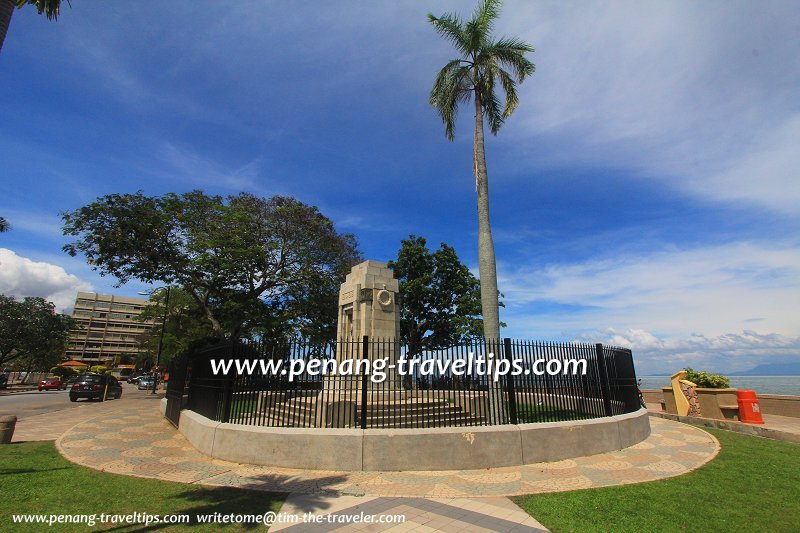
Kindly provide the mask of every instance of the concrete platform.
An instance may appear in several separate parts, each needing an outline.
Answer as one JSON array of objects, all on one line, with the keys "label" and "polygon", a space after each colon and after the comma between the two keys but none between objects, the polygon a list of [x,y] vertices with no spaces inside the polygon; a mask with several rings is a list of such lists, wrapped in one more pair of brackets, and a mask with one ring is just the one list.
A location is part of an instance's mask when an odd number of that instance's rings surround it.
[{"label": "concrete platform", "polygon": [[[181,413],[179,432],[198,450],[212,458],[250,464],[278,467],[357,471],[421,471],[496,468],[567,459],[588,455],[612,452],[644,441],[650,434],[650,418],[645,408],[635,412],[617,416],[570,421],[512,425],[387,429],[286,428],[216,422],[187,409]],[[330,453],[335,448],[339,453]]]},{"label": "concrete platform", "polygon": [[[474,470],[379,472],[292,469],[244,464],[214,459],[198,451],[163,418],[155,405],[146,409],[137,409],[100,413],[92,419],[78,424],[59,438],[56,444],[63,456],[76,463],[107,472],[166,480],[217,486],[232,486],[266,491],[337,496],[450,498],[503,496],[560,491],[642,482],[680,475],[702,466],[718,453],[718,443],[711,435],[697,428],[676,422],[652,418],[652,434],[642,442],[619,451],[559,461],[509,467]],[[338,453],[334,444],[328,453]]]}]

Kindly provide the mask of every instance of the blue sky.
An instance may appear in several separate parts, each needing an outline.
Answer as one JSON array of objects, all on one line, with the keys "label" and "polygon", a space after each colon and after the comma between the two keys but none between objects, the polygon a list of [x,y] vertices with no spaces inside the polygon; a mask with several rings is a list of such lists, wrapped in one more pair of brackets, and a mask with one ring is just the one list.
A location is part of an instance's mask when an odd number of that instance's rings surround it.
[{"label": "blue sky", "polygon": [[[633,347],[640,373],[669,372],[687,365],[729,372],[800,355],[800,184],[800,55],[800,5],[795,2],[506,2],[496,33],[520,36],[535,46],[536,73],[520,87],[521,106],[487,147],[493,225],[507,334],[512,337],[611,342]],[[426,23],[426,12],[471,11],[470,3],[421,1],[381,2],[142,1],[133,3],[75,0],[53,24],[28,7],[15,13],[0,58],[0,212],[15,228],[0,237],[0,293],[46,296],[69,309],[79,288],[132,295],[144,287],[133,284],[114,289],[114,279],[101,278],[80,259],[64,255],[58,212],[78,207],[103,194],[144,190],[148,195],[201,188],[210,193],[290,194],[321,208],[344,231],[356,233],[366,258],[386,261],[395,255],[401,239],[412,233],[455,246],[463,261],[477,271],[477,242],[470,108],[463,111],[452,144],[426,98],[438,69],[456,54]]]}]

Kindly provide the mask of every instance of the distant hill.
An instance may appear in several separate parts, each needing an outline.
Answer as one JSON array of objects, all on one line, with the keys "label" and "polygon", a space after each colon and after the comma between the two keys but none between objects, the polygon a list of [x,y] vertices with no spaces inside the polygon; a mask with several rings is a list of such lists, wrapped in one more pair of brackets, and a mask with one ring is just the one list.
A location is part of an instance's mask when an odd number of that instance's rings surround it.
[{"label": "distant hill", "polygon": [[733,376],[796,376],[800,375],[800,359],[782,363],[769,363],[761,364],[749,370],[737,372],[729,373],[726,375]]}]

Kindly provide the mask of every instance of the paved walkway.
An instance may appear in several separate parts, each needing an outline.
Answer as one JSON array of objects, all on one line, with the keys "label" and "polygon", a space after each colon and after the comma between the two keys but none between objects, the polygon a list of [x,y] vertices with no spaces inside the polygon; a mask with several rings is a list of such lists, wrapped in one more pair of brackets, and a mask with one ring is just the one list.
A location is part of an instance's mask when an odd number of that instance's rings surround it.
[{"label": "paved walkway", "polygon": [[272,531],[547,531],[505,496],[570,490],[649,481],[682,474],[702,466],[719,452],[717,440],[701,429],[668,420],[651,417],[652,435],[645,441],[625,450],[570,460],[513,467],[479,470],[418,472],[348,472],[300,470],[240,464],[213,459],[198,452],[160,415],[155,396],[131,394],[126,398],[71,410],[69,420],[58,420],[57,413],[36,416],[20,421],[14,440],[41,439],[62,432],[56,443],[60,452],[71,461],[101,471],[170,481],[217,486],[230,486],[290,494],[281,511],[285,515],[300,517],[306,513],[405,515],[405,523],[392,526],[375,524],[356,526],[309,525],[298,520],[273,524]]},{"label": "paved walkway", "polygon": [[692,426],[651,417],[652,435],[645,441],[625,450],[557,462],[478,470],[403,472],[361,472],[317,471],[239,464],[211,458],[194,449],[160,414],[154,407],[120,412],[113,410],[77,425],[65,433],[57,442],[60,451],[68,460],[96,469],[116,473],[207,485],[232,486],[279,492],[364,496],[452,498],[483,496],[504,496],[580,489],[654,480],[685,473],[704,464],[716,455],[719,443],[707,433]]},{"label": "paved walkway", "polygon": [[[163,395],[148,395],[148,391],[139,391],[132,387],[125,387],[123,396],[123,400],[110,400],[103,402],[92,402],[85,400],[81,400],[77,403],[77,407],[41,414],[21,417],[17,422],[11,442],[55,440],[78,423],[91,421],[95,419],[104,418],[113,413],[126,413],[143,409],[157,409]],[[68,396],[63,395],[63,401],[69,403]],[[9,410],[8,414],[16,414]]]},{"label": "paved walkway", "polygon": [[651,415],[651,420],[655,417],[721,429],[761,437],[800,443],[800,418],[765,414],[761,415],[765,424],[758,424],[744,423],[732,420],[721,420],[699,417],[680,416],[664,412],[659,404],[646,404]]},{"label": "paved walkway", "polygon": [[[456,498],[448,499],[414,498],[357,497],[351,496],[325,497],[303,494],[292,494],[286,501],[280,511],[293,518],[285,519],[284,523],[273,524],[271,531],[301,532],[332,531],[382,531],[401,532],[405,531],[424,532],[440,531],[456,533],[465,532],[505,531],[520,532],[524,531],[539,532],[548,531],[509,499],[504,497],[486,498]],[[303,516],[307,513],[357,516],[361,513],[368,515],[394,516],[402,515],[405,521],[401,524],[365,524],[359,527],[353,525],[341,527],[303,522]]]}]

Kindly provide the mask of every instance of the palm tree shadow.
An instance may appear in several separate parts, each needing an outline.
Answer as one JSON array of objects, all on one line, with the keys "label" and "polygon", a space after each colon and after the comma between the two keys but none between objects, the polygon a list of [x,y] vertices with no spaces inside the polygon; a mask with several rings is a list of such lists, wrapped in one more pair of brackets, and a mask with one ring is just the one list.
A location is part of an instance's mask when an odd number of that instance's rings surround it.
[{"label": "palm tree shadow", "polygon": [[65,470],[69,467],[59,467],[57,468],[47,468],[37,469],[33,468],[21,469],[8,469],[4,468],[0,469],[0,475],[15,474],[22,474],[44,472],[48,472],[60,470]]},{"label": "palm tree shadow", "polygon": [[[189,515],[189,522],[178,524],[121,524],[103,530],[110,531],[155,531],[176,526],[189,527],[209,525],[214,522],[204,521],[197,517],[221,517],[225,515],[260,515],[269,511],[278,512],[289,492],[302,492],[307,494],[303,499],[303,513],[327,509],[331,506],[325,498],[342,493],[329,487],[347,481],[347,476],[343,475],[330,476],[309,481],[281,475],[267,474],[247,478],[248,482],[234,486],[197,486],[171,497],[164,502],[170,507],[169,515]],[[241,528],[249,530],[263,528],[264,524],[260,522],[236,524]],[[173,505],[169,500],[176,500]]]}]

